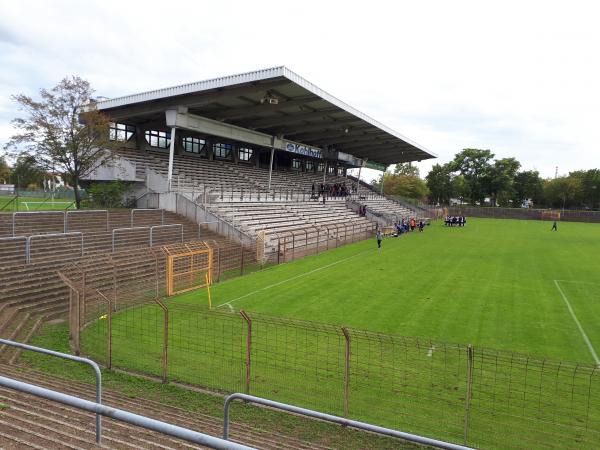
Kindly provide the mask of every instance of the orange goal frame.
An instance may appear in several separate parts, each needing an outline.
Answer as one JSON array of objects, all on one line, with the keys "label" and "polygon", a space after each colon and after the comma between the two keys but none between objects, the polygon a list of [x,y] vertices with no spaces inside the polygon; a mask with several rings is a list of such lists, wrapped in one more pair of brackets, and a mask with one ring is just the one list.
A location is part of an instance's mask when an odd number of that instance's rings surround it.
[{"label": "orange goal frame", "polygon": [[166,265],[166,295],[171,296],[207,287],[209,307],[211,307],[211,298],[210,285],[212,284],[213,254],[212,249],[204,242],[190,242],[192,243],[176,244],[162,247],[167,256]]}]

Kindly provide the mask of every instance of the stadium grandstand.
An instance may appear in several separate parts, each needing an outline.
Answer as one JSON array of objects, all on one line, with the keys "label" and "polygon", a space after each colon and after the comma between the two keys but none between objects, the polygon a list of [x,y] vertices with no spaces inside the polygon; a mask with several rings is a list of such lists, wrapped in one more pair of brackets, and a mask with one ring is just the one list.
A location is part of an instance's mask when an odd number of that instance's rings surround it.
[{"label": "stadium grandstand", "polygon": [[[360,177],[362,167],[384,170],[389,164],[416,161],[436,157],[431,152],[330,95],[286,68],[279,67],[110,99],[97,102],[96,107],[112,119],[111,138],[123,143],[112,167],[102,167],[89,177],[94,180],[118,179],[136,183],[138,199],[148,193],[157,194],[157,206],[176,212],[177,195],[200,206],[204,213],[201,220],[217,217],[253,237],[264,231],[268,247],[272,234],[310,228],[314,232],[336,223],[366,224],[370,221],[385,225],[397,220],[423,214],[373,191]],[[356,204],[372,209],[368,219],[357,214]],[[358,178],[348,176],[348,170],[359,167]],[[148,206],[147,197],[139,203]]]},{"label": "stadium grandstand", "polygon": [[[381,195],[360,179],[362,167],[384,170],[389,164],[434,158],[434,154],[332,96],[284,67],[278,67],[100,101],[94,105],[111,118],[110,138],[121,143],[110,163],[98,168],[85,181],[127,181],[134,187],[134,209],[19,211],[0,211],[0,338],[25,344],[48,323],[73,322],[85,319],[91,287],[115,286],[122,273],[137,281],[142,280],[140,261],[150,261],[157,279],[164,279],[164,246],[176,243],[202,241],[212,248],[214,280],[328,249],[372,236],[376,228],[407,217],[424,217],[426,213]],[[93,417],[78,409],[13,391],[4,384],[0,388],[0,443],[7,448],[93,448]],[[27,369],[19,364],[23,349],[4,343],[0,349],[2,375],[86,399],[88,386]],[[195,415],[143,398],[138,401],[113,391],[104,395],[113,405],[139,413],[150,413],[181,426],[200,426],[205,432],[218,436],[218,421],[208,416]],[[180,441],[109,420],[102,446],[110,448],[192,448]],[[318,448],[322,445],[238,426],[233,439],[260,448]],[[83,266],[83,278],[74,282],[72,278]],[[349,176],[348,170],[359,168],[358,177]],[[71,349],[79,350],[70,335]]]}]

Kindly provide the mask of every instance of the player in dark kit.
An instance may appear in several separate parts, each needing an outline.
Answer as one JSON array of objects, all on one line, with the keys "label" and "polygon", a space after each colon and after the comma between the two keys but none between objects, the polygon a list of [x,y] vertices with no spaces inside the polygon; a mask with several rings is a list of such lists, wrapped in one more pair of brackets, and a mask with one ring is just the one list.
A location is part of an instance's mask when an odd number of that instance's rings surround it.
[{"label": "player in dark kit", "polygon": [[558,222],[554,221],[552,226],[551,231],[557,231],[557,223]]}]

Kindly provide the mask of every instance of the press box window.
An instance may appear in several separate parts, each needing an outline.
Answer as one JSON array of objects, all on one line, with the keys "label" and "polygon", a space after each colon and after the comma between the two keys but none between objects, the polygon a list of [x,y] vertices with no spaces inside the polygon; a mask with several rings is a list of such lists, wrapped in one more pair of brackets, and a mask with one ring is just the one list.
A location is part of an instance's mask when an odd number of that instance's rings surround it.
[{"label": "press box window", "polygon": [[117,141],[127,141],[131,139],[135,133],[135,126],[119,123],[110,123],[109,130],[109,139]]},{"label": "press box window", "polygon": [[299,159],[293,159],[292,162],[292,168],[298,170],[301,168],[301,160]]},{"label": "press box window", "polygon": [[165,148],[169,147],[171,139],[170,132],[159,131],[155,130],[149,130],[145,132],[145,138],[149,145],[153,147],[161,148]]},{"label": "press box window", "polygon": [[319,172],[323,172],[325,167],[325,165],[322,161],[321,163],[318,163],[317,170]]},{"label": "press box window", "polygon": [[205,139],[201,139],[192,137],[184,137],[183,140],[183,145],[184,151],[189,153],[200,154],[204,150],[206,143]]},{"label": "press box window", "polygon": [[238,159],[241,161],[250,161],[251,158],[253,153],[253,150],[249,148],[240,148],[238,151]]},{"label": "press box window", "polygon": [[311,161],[307,161],[306,164],[306,170],[309,171],[313,171],[314,169],[314,163]]},{"label": "press box window", "polygon": [[230,159],[232,154],[233,146],[234,145],[230,144],[217,143],[213,145],[213,152],[215,157],[225,159]]}]

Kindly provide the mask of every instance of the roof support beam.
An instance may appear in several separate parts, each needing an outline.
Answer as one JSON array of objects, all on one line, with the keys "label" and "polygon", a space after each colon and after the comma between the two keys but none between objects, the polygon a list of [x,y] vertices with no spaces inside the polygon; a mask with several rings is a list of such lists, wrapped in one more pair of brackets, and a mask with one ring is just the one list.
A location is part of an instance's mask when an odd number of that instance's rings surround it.
[{"label": "roof support beam", "polygon": [[263,147],[269,147],[274,146],[279,148],[281,145],[275,145],[275,140],[280,141],[280,140],[271,135],[251,130],[192,114],[179,112],[175,110],[167,110],[166,117],[167,126],[172,127],[180,128],[197,132],[202,134],[206,134],[225,138],[236,141],[239,141]]}]

